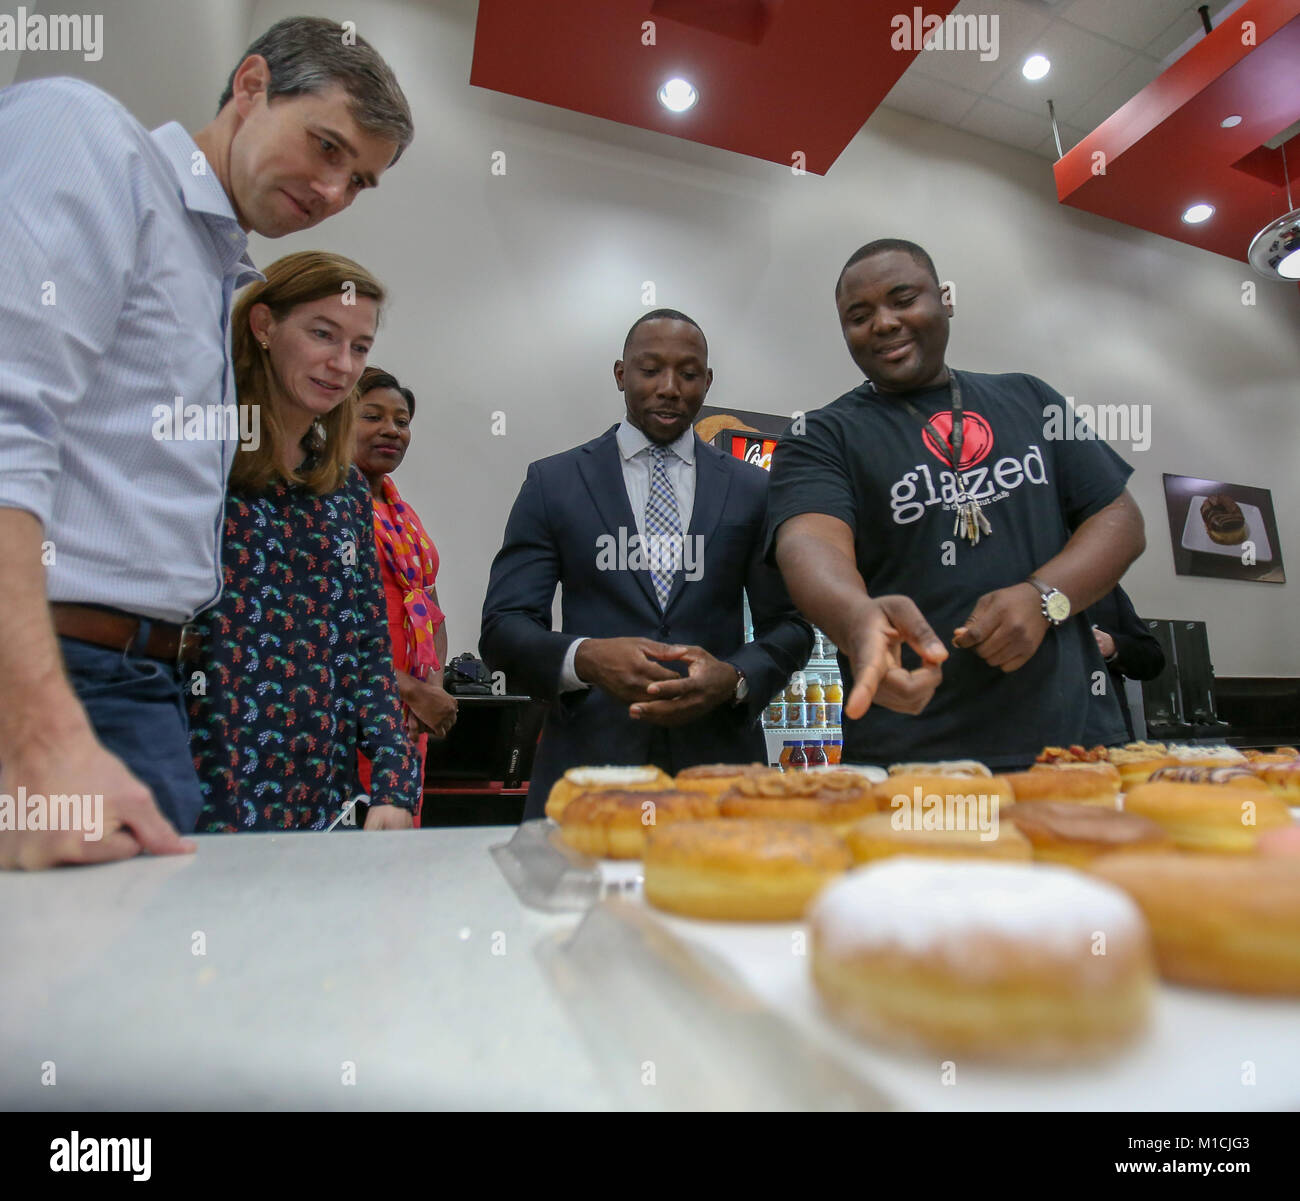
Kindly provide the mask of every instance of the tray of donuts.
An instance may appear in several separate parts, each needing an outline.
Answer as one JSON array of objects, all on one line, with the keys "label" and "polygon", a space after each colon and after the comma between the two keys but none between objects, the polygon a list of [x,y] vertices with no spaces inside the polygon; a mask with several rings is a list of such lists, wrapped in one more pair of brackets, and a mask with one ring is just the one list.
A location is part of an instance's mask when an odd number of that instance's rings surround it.
[{"label": "tray of donuts", "polygon": [[[577,769],[558,782],[547,805],[555,844],[600,861],[609,878],[641,881],[643,902],[673,933],[720,956],[762,999],[855,1059],[873,1081],[890,1080],[903,1104],[1023,1104],[1024,1072],[1072,1073],[1073,1104],[1236,1107],[1300,1103],[1300,834],[1283,795],[1261,775],[1229,776],[1219,762],[1162,763],[1122,796],[1124,756],[1036,764],[1029,772],[996,775],[979,763],[903,764],[868,774],[848,768],[789,774],[755,765],[697,767],[670,778],[655,768]],[[935,1064],[965,1065],[969,1090],[959,1095],[941,1088]],[[1247,1063],[1269,1079],[1267,1090],[1242,1086]],[[1151,779],[1167,767],[1201,771]]]}]

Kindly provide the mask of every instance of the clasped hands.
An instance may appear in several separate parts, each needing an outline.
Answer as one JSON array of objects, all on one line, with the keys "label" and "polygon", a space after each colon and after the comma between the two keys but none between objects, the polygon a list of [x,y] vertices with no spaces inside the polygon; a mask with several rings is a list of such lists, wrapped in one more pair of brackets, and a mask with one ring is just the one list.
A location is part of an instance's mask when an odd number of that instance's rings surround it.
[{"label": "clasped hands", "polygon": [[[868,599],[853,625],[854,637],[846,651],[853,668],[854,686],[843,706],[847,717],[859,719],[873,702],[893,711],[916,715],[926,707],[942,679],[941,666],[949,654],[912,600],[899,594]],[[1042,612],[1041,599],[1034,586],[1024,582],[983,595],[960,627],[954,631],[953,647],[972,650],[992,666],[1009,673],[1020,669],[1036,652],[1050,624]],[[908,671],[902,665],[901,648],[905,642],[922,658],[921,666]]]},{"label": "clasped hands", "polygon": [[[634,719],[664,726],[679,726],[702,716],[733,698],[739,676],[737,670],[697,646],[666,644],[637,636],[605,639],[585,639],[577,649],[574,665],[578,678],[629,704],[629,715]],[[685,676],[663,665],[668,661],[687,664]]]}]

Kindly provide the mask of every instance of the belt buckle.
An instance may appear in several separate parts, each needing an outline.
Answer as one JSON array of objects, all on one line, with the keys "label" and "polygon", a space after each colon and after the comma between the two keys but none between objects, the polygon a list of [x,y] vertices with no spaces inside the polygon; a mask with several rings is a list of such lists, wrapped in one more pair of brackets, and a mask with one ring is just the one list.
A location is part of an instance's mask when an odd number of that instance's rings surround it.
[{"label": "belt buckle", "polygon": [[183,669],[186,663],[197,656],[200,644],[200,638],[198,628],[191,622],[186,622],[181,627],[176,656],[176,665],[177,669]]}]

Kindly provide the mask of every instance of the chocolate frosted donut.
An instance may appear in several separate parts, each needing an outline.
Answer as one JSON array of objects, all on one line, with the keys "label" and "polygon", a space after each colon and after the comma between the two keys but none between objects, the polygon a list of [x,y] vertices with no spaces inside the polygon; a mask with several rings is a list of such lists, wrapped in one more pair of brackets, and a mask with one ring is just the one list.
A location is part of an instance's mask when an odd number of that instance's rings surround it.
[{"label": "chocolate frosted donut", "polygon": [[1207,497],[1201,507],[1201,516],[1211,540],[1220,544],[1233,545],[1241,543],[1245,539],[1247,531],[1244,517],[1239,506],[1229,495],[1220,493]]}]

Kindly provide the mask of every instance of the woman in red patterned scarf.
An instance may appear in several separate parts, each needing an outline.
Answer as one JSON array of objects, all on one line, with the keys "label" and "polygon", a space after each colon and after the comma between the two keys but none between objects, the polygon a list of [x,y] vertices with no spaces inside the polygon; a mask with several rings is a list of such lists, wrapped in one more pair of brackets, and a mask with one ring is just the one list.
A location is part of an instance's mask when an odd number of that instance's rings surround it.
[{"label": "woman in red patterned scarf", "polygon": [[[384,588],[398,685],[413,742],[417,740],[422,773],[429,735],[445,738],[456,720],[457,702],[441,685],[447,652],[447,636],[435,586],[439,563],[438,552],[413,509],[403,501],[389,474],[402,462],[410,440],[410,423],[415,407],[415,396],[389,373],[371,365],[359,380],[356,413],[354,462],[368,480],[373,498],[378,559]],[[369,763],[361,755],[359,765],[363,787],[369,789]]]}]

